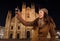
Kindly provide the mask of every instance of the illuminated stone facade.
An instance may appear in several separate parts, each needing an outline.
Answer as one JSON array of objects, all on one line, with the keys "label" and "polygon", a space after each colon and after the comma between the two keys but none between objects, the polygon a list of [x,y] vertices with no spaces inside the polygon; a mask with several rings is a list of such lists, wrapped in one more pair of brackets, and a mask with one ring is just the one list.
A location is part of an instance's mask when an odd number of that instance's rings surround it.
[{"label": "illuminated stone facade", "polygon": [[[15,8],[15,16],[12,18],[11,19],[12,15],[12,12],[10,11],[9,10],[6,18],[6,21],[4,33],[4,37],[2,38],[7,39],[11,39],[9,38],[14,39],[21,39],[32,38],[33,32],[33,28],[32,30],[33,26],[26,26],[24,25],[18,20],[16,15],[17,11],[16,10],[19,8]],[[32,21],[38,17],[38,14],[36,14],[34,5],[31,5],[31,8],[29,7],[26,8],[26,5],[24,3],[22,6],[22,11],[20,11],[20,13],[23,19],[27,21]]]}]

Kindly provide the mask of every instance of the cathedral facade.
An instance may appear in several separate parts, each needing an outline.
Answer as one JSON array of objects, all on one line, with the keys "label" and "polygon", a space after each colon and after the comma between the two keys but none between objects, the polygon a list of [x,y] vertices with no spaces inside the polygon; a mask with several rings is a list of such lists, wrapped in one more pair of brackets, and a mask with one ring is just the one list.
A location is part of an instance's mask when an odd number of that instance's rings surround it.
[{"label": "cathedral facade", "polygon": [[[32,38],[33,32],[33,28],[32,30],[33,26],[29,27],[31,26],[26,26],[24,25],[18,20],[16,15],[18,7],[16,8],[15,9],[15,15],[12,19],[11,16],[12,18],[12,12],[10,11],[8,11],[8,14],[7,14],[5,27],[4,30],[5,28],[4,33],[4,37],[2,38],[7,39],[11,39],[9,38],[16,39],[21,39]],[[23,19],[27,21],[32,21],[36,18],[39,16],[36,14],[34,5],[31,6],[31,8],[29,7],[26,8],[26,5],[23,4],[22,7],[22,11],[20,11],[20,13]]]},{"label": "cathedral facade", "polygon": [[23,39],[32,38],[34,31],[32,28],[34,27],[32,26],[26,26],[21,23],[17,18],[17,14],[16,16],[17,10],[18,8],[18,11],[20,11],[20,13],[23,19],[27,21],[32,21],[38,17],[38,13],[37,15],[35,11],[35,6],[33,5],[32,4],[30,9],[30,7],[26,7],[26,5],[24,3],[22,6],[22,11],[19,10],[18,7],[16,8],[15,9],[15,15],[12,19],[12,12],[10,11],[9,10],[6,18],[6,22],[4,30],[4,34],[3,39],[11,39],[9,38],[14,39]]}]

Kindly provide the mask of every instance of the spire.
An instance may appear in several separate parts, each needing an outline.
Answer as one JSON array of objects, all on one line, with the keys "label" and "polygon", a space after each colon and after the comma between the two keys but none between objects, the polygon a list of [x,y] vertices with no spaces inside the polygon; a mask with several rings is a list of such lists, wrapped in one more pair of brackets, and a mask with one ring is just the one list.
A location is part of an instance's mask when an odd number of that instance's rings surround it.
[{"label": "spire", "polygon": [[18,5],[15,9],[15,13],[16,15],[19,10],[19,8]]},{"label": "spire", "polygon": [[33,4],[31,4],[31,8],[34,9],[35,9],[35,5]]},{"label": "spire", "polygon": [[26,4],[24,3],[23,2],[22,9],[25,8],[26,8]]}]

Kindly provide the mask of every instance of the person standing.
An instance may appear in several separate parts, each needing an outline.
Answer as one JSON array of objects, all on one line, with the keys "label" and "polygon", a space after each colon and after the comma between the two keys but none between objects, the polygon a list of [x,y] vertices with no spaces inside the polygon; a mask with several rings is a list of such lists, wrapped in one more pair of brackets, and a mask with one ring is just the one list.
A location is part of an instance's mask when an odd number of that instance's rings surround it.
[{"label": "person standing", "polygon": [[50,41],[56,41],[56,37],[55,39],[56,33],[55,29],[56,27],[55,22],[53,20],[48,14],[48,10],[45,8],[41,8],[43,9],[39,9],[39,14],[38,15],[39,17],[35,19],[35,20],[30,22],[26,21],[23,19],[22,18],[20,14],[19,15],[19,11],[17,14],[17,18],[21,21],[19,22],[23,23],[23,25],[29,26],[33,26],[33,30],[34,30],[33,36],[31,40],[32,41],[48,41],[47,36],[49,31],[51,37]]}]

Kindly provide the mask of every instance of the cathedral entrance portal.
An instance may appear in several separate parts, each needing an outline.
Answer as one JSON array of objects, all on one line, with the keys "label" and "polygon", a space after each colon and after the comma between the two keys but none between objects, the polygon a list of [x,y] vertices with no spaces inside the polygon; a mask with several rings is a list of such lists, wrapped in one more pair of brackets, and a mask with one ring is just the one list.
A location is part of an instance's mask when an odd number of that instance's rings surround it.
[{"label": "cathedral entrance portal", "polygon": [[27,39],[30,39],[30,31],[27,31]]},{"label": "cathedral entrance portal", "polygon": [[11,33],[9,37],[9,39],[12,39],[13,38],[13,34]]},{"label": "cathedral entrance portal", "polygon": [[16,38],[19,39],[20,35],[18,33]]}]

